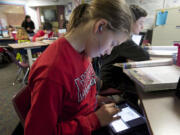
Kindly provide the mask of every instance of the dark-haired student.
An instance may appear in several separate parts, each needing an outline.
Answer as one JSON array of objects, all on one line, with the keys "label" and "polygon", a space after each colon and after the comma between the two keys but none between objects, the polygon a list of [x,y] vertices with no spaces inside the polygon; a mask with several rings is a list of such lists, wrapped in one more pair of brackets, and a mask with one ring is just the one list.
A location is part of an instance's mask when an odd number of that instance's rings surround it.
[{"label": "dark-haired student", "polygon": [[123,42],[129,38],[131,32],[132,18],[129,8],[124,0],[92,0],[90,4],[82,4],[75,8],[71,14],[68,26],[68,31],[64,37],[60,38],[50,45],[35,62],[31,68],[29,75],[29,81],[28,88],[31,92],[31,107],[26,117],[25,124],[25,135],[91,135],[93,131],[105,126],[114,120],[120,119],[117,117],[113,117],[119,110],[114,103],[106,104],[103,105],[97,110],[97,102],[98,98],[96,88],[96,78],[90,59],[91,58],[110,53],[113,47]]},{"label": "dark-haired student", "polygon": [[[135,92],[135,88],[134,84],[125,73],[124,74],[122,68],[114,66],[113,64],[127,62],[127,60],[140,61],[149,60],[150,58],[148,52],[147,52],[139,46],[131,39],[129,39],[129,40],[125,42],[118,46],[114,47],[110,55],[107,55],[101,58],[101,62],[102,64],[100,74],[101,74],[102,86],[102,90],[108,89],[109,88],[113,88],[118,89],[124,91],[128,90],[133,91]],[[134,18],[134,21],[132,29],[133,34],[139,34],[142,30],[144,25],[145,17],[147,16],[147,12],[143,9],[140,7],[136,5],[130,5],[130,9]]]},{"label": "dark-haired student", "polygon": [[43,24],[43,30],[40,30],[34,35],[32,40],[35,42],[35,41],[39,41],[50,38],[53,36],[52,25],[53,24],[47,22]]}]

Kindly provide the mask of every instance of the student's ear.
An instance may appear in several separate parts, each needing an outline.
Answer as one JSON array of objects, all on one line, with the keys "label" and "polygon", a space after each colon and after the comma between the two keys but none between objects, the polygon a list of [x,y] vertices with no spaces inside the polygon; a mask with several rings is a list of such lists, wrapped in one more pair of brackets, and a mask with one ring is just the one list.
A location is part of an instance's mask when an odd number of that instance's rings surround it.
[{"label": "student's ear", "polygon": [[93,33],[94,32],[95,34],[99,33],[102,33],[103,29],[104,30],[108,23],[107,20],[103,19],[101,19],[95,22]]}]

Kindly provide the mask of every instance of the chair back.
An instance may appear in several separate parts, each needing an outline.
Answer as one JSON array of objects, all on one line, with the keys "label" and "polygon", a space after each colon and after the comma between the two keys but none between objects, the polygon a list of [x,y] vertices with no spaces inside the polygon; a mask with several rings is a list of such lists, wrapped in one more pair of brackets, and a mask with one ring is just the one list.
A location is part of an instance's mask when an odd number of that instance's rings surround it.
[{"label": "chair back", "polygon": [[30,108],[31,100],[31,94],[29,88],[27,86],[23,88],[13,97],[12,102],[15,110],[18,116],[19,117],[22,124],[24,127],[25,119]]}]

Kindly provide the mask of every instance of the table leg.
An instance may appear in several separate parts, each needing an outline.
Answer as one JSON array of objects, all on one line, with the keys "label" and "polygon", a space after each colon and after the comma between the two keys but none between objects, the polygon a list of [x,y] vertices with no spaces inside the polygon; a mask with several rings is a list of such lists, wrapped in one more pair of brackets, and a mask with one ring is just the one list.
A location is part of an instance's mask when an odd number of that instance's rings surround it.
[{"label": "table leg", "polygon": [[27,48],[27,52],[28,56],[29,66],[31,67],[33,63],[32,56],[31,48]]}]

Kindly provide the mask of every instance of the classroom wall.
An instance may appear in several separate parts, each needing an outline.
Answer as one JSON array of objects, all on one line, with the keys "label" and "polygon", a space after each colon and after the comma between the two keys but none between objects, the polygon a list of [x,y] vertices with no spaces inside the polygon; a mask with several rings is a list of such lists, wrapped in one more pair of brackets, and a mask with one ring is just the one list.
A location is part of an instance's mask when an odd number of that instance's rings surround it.
[{"label": "classroom wall", "polygon": [[37,29],[38,27],[39,29],[40,23],[38,19],[38,16],[36,11],[36,7],[46,6],[57,5],[67,5],[67,3],[73,1],[71,0],[59,0],[53,1],[55,0],[48,1],[50,0],[45,0],[33,2],[31,2],[31,0],[29,0],[29,2],[26,3],[26,8],[27,14],[37,14],[33,16],[32,19],[35,23]]},{"label": "classroom wall", "polygon": [[5,28],[9,25],[16,26],[21,26],[21,24],[24,19],[25,15],[24,16],[25,12],[24,7],[22,5],[18,5],[14,6],[15,5],[0,4],[0,18],[3,28]]},{"label": "classroom wall", "polygon": [[158,8],[159,9],[167,8],[180,6],[180,0],[126,0],[128,4],[136,4],[147,10],[148,14],[148,15],[146,19],[144,27],[145,31],[148,29],[152,29],[155,21],[155,12]]},{"label": "classroom wall", "polygon": [[[58,5],[65,5],[66,8],[66,6],[70,1],[72,4],[72,10],[74,6],[74,0],[36,0],[38,1],[32,0],[1,0],[0,3],[1,4],[8,4],[23,5],[25,6],[25,13],[26,15],[30,15],[31,17],[31,18],[35,24],[35,30],[36,32],[39,28],[40,24],[39,17],[37,13],[37,7],[42,6]],[[65,15],[69,17],[70,13],[67,15]]]},{"label": "classroom wall", "polygon": [[24,14],[14,13],[6,13],[7,19],[7,21],[8,25],[17,26],[21,26],[22,22],[22,20],[24,20],[25,15]]}]

